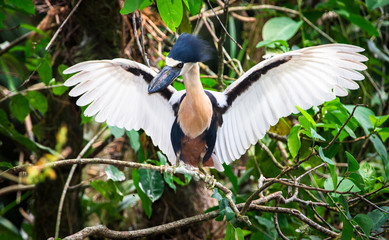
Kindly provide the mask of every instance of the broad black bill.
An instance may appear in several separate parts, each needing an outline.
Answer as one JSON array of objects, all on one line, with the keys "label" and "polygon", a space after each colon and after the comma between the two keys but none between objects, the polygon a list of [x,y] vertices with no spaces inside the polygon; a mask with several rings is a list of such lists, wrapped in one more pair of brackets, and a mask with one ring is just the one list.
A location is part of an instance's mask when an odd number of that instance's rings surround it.
[{"label": "broad black bill", "polygon": [[181,68],[168,66],[165,66],[153,79],[150,83],[148,87],[148,92],[150,93],[154,93],[162,90],[169,86],[180,74],[181,70]]}]

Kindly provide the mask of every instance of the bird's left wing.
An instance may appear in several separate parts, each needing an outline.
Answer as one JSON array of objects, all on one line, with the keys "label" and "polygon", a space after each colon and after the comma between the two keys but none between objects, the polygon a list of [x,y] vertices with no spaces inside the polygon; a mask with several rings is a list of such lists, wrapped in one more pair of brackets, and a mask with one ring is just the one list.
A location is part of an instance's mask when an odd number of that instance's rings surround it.
[{"label": "bird's left wing", "polygon": [[356,71],[366,70],[366,66],[362,62],[368,59],[359,53],[364,49],[352,45],[336,44],[330,44],[315,47],[311,47],[281,54],[261,62],[252,68],[226,89],[223,94],[218,94],[218,100],[223,110],[223,123],[218,131],[215,147],[215,153],[218,160],[227,164],[243,155],[248,148],[264,136],[269,128],[277,123],[280,118],[298,112],[297,106],[305,110],[313,106],[317,106],[338,96],[346,96],[348,93],[346,89],[356,89],[360,86],[353,81],[364,79],[363,75]]},{"label": "bird's left wing", "polygon": [[95,116],[96,122],[107,122],[108,125],[115,126],[129,130],[133,129],[137,130],[144,129],[145,133],[151,137],[154,145],[158,146],[167,156],[170,162],[174,164],[176,160],[170,139],[170,130],[175,118],[173,110],[168,101],[177,90],[170,86],[161,92],[153,94],[148,94],[148,84],[156,74],[154,71],[144,65],[125,59],[115,59],[111,60],[103,60],[82,62],[64,70],[64,74],[77,73],[66,81],[64,85],[69,86],[77,85],[70,91],[69,95],[74,97],[81,96],[75,103],[80,106],[84,106],[89,105],[83,113],[87,116]]}]

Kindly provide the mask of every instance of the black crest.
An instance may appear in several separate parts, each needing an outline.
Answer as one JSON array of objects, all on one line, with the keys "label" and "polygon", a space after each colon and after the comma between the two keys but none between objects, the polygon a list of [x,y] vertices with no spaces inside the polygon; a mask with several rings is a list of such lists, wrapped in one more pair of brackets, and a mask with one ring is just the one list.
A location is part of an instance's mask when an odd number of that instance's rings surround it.
[{"label": "black crest", "polygon": [[176,42],[173,46],[168,56],[169,58],[186,63],[191,62],[204,62],[210,59],[213,52],[213,50],[210,46],[206,41],[195,36],[190,34],[182,33]]}]

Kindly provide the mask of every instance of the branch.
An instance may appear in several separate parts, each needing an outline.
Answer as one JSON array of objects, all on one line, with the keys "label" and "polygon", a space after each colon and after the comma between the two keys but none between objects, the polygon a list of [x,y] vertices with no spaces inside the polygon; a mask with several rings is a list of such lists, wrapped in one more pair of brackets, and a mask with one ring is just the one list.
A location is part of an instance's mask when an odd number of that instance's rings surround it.
[{"label": "branch", "polygon": [[58,35],[62,30],[62,29],[69,19],[74,13],[77,9],[82,1],[83,0],[79,0],[76,5],[69,14],[61,25],[55,33],[52,38],[48,44],[45,49],[45,51],[48,51],[51,47],[53,43],[58,36]]},{"label": "branch", "polygon": [[[271,5],[249,5],[245,6],[240,6],[230,7],[229,10],[231,12],[240,11],[255,10],[259,10],[270,9],[284,12],[296,15],[300,15],[300,13],[299,12],[288,8]],[[323,31],[312,23],[311,21],[304,16],[301,16],[304,22],[305,22],[314,29],[318,32],[329,41],[332,43],[336,43],[336,41]],[[210,17],[214,15],[212,11],[209,10],[200,14],[206,17]],[[197,15],[190,17],[190,21],[197,19]],[[218,15],[222,14],[222,10],[219,10],[214,13]]]},{"label": "branch", "polygon": [[[66,240],[81,240],[93,235],[105,238],[126,239],[146,237],[151,235],[164,233],[168,231],[209,220],[219,216],[219,209],[211,212],[186,218],[165,224],[149,228],[131,231],[116,231],[108,229],[106,226],[100,225],[91,227],[87,227],[76,233],[62,239]],[[299,219],[303,222],[311,226],[317,230],[331,237],[339,237],[337,233],[327,229],[309,219],[299,211],[295,209],[276,207],[267,207],[258,205],[279,197],[282,192],[276,192],[255,201],[250,206],[250,210],[257,210],[265,212],[282,213],[291,215]],[[240,209],[245,205],[242,203],[235,206]],[[50,240],[54,240],[54,238],[49,238]]]},{"label": "branch", "polygon": [[[55,239],[57,239],[59,235],[60,224],[61,220],[63,205],[65,200],[66,194],[70,184],[71,180],[78,165],[74,163],[69,173],[62,192],[58,208],[56,223],[55,234]],[[107,125],[99,131],[86,145],[77,156],[77,159],[81,159],[81,158],[91,146],[103,132],[107,129]]]}]

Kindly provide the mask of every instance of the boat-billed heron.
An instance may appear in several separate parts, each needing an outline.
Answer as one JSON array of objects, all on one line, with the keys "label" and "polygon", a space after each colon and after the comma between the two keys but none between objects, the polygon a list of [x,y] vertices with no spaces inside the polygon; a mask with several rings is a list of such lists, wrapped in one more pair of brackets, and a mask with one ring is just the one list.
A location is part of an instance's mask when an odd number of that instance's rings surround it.
[{"label": "boat-billed heron", "polygon": [[[360,86],[354,81],[365,79],[359,71],[367,69],[363,63],[368,58],[358,53],[365,49],[356,46],[341,44],[331,44],[305,48],[280,54],[261,62],[249,70],[222,92],[203,90],[200,78],[199,63],[210,59],[211,49],[206,41],[189,34],[181,34],[166,58],[166,65],[158,74],[143,64],[120,58],[109,60],[88,61],[77,64],[64,71],[65,74],[77,73],[65,82],[65,86],[75,86],[68,94],[73,97],[81,96],[76,103],[80,106],[89,105],[83,113],[87,116],[94,116],[97,122],[105,122],[109,125],[129,130],[142,128],[160,150],[166,154],[171,164],[176,164],[178,160],[195,167],[201,164],[223,170],[222,163],[229,164],[243,155],[250,146],[265,136],[267,130],[278,122],[280,118],[298,112],[297,106],[305,110],[331,100],[338,96],[346,96],[349,92],[345,89],[356,89]],[[182,76],[186,90],[177,91],[170,85],[178,76]]]}]

